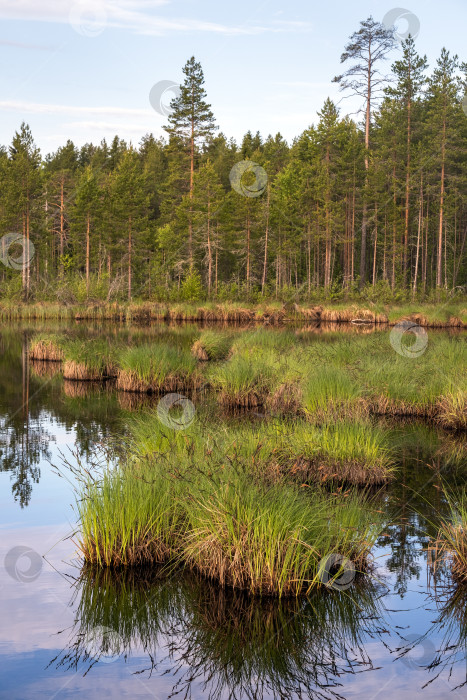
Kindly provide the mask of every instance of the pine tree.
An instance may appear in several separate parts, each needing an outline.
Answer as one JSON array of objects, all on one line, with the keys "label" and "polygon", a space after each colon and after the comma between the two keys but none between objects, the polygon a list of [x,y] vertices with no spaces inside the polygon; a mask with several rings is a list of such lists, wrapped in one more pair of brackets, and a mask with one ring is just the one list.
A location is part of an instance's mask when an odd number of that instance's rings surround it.
[{"label": "pine tree", "polygon": [[[183,70],[185,77],[184,84],[180,86],[180,95],[171,101],[171,112],[168,119],[170,125],[163,127],[171,137],[175,137],[189,146],[190,162],[189,193],[190,201],[193,197],[193,186],[195,166],[195,151],[198,145],[202,144],[213,135],[216,128],[214,117],[210,106],[206,101],[207,96],[204,87],[204,75],[200,64],[193,55],[187,62]],[[188,253],[190,269],[193,265],[193,225],[191,211],[188,223],[189,228],[188,243]]]},{"label": "pine tree", "polygon": [[[382,89],[388,80],[381,74],[378,67],[380,61],[384,60],[390,51],[396,47],[394,32],[375,20],[370,16],[367,20],[360,22],[360,29],[352,34],[344,52],[341,56],[341,64],[350,60],[354,63],[345,73],[335,77],[332,81],[339,83],[342,90],[350,90],[351,93],[363,98],[365,102],[365,169],[367,174],[369,169],[370,135],[370,129],[373,105],[381,94]],[[366,279],[366,250],[367,228],[367,200],[364,196],[363,205],[360,268],[360,286],[364,286]]]},{"label": "pine tree", "polygon": [[91,263],[91,251],[92,235],[99,224],[102,211],[101,202],[101,195],[96,174],[90,165],[84,168],[77,182],[77,192],[72,212],[72,233],[74,241],[74,253],[75,267],[81,268],[83,264],[82,252],[84,243],[84,265],[87,295],[89,295]]},{"label": "pine tree", "polygon": [[413,110],[417,108],[420,93],[426,82],[425,72],[428,66],[426,56],[420,57],[416,52],[414,40],[410,34],[402,45],[403,57],[392,65],[392,69],[397,81],[396,85],[386,88],[386,94],[395,99],[400,105],[405,115],[406,146],[405,201],[403,255],[403,285],[406,286],[407,280],[410,210],[410,187],[411,177],[413,129]]}]

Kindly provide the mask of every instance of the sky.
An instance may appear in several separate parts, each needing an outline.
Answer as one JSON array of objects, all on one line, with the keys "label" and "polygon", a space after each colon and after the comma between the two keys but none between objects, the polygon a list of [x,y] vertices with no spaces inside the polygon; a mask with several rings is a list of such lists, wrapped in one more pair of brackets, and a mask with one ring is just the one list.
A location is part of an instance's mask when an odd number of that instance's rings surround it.
[{"label": "sky", "polygon": [[[467,61],[465,34],[467,3],[463,0],[445,0],[441,3],[428,0],[411,0],[407,8],[396,8],[390,0],[322,2],[307,0],[238,0],[231,2],[210,0],[0,0],[0,144],[8,145],[23,120],[29,124],[36,142],[45,156],[72,138],[77,146],[118,135],[137,146],[145,132],[162,137],[166,118],[152,107],[149,98],[152,87],[164,81],[175,85],[183,81],[182,67],[193,54],[201,63],[205,77],[205,88],[220,131],[240,142],[248,128],[265,136],[279,132],[290,142],[312,123],[328,95],[338,103],[342,114],[352,113],[359,105],[343,97],[337,85],[332,83],[333,76],[342,72],[340,57],[348,38],[370,14],[379,22],[396,16],[395,25],[402,37],[408,28],[418,35],[416,41],[419,53],[426,54],[432,67],[444,46]],[[385,72],[398,56],[399,48],[383,68]],[[168,103],[173,95],[169,89],[163,102]]]}]

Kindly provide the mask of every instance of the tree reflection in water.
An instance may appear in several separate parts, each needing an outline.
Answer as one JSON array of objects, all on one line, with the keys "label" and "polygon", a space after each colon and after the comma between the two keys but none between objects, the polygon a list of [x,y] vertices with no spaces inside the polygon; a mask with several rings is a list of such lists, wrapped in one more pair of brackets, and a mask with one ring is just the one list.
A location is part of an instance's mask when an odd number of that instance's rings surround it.
[{"label": "tree reflection in water", "polygon": [[385,590],[367,578],[344,593],[322,592],[308,599],[262,599],[250,597],[243,593],[221,588],[191,573],[165,571],[137,577],[129,572],[118,573],[108,570],[86,570],[76,584],[73,600],[77,602],[75,624],[67,648],[50,663],[65,669],[87,673],[99,659],[119,656],[127,659],[143,650],[149,663],[137,673],[169,673],[174,681],[171,696],[190,698],[202,687],[202,694],[211,700],[225,698],[258,700],[265,697],[284,698],[342,698],[339,689],[342,676],[374,670],[374,666],[365,648],[364,639],[386,633],[380,597]]}]

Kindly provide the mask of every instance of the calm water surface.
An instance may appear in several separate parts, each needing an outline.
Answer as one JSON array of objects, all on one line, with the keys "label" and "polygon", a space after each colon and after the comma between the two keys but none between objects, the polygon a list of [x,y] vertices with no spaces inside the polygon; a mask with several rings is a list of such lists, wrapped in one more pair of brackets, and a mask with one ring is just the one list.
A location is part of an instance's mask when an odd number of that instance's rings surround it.
[{"label": "calm water surface", "polygon": [[[119,578],[83,572],[72,541],[75,524],[73,484],[58,476],[53,466],[62,464],[63,455],[73,463],[73,449],[89,462],[102,439],[121,435],[126,402],[108,387],[106,391],[66,384],[50,365],[41,368],[28,362],[27,347],[30,327],[2,326],[0,332],[0,696],[8,700],[84,698],[296,698],[434,699],[467,697],[467,603],[429,585],[426,562],[427,533],[436,532],[436,520],[445,508],[438,489],[442,479],[452,482],[466,477],[467,462],[454,474],[439,451],[440,442],[465,448],[465,437],[441,434],[422,426],[400,424],[398,431],[407,444],[397,481],[380,495],[381,506],[393,521],[375,551],[376,567],[373,578],[342,592],[316,595],[305,601],[259,601],[218,589],[192,575],[159,576],[157,570]],[[125,333],[136,338],[171,333],[162,326],[149,330],[84,327],[82,333]]]}]

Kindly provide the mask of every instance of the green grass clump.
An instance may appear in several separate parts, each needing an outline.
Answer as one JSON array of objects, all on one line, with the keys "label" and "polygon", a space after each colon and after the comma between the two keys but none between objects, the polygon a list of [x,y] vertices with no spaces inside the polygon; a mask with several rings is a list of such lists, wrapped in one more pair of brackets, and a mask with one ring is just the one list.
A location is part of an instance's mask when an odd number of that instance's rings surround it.
[{"label": "green grass clump", "polygon": [[64,339],[62,345],[64,360],[63,375],[67,379],[86,381],[99,381],[108,377],[115,375],[114,349],[105,338],[94,338],[89,340],[75,339]]},{"label": "green grass clump", "polygon": [[380,525],[361,497],[356,494],[347,494],[347,498],[329,495],[317,489],[305,493],[292,484],[282,484],[269,488],[253,480],[248,470],[242,470],[237,462],[234,468],[226,466],[221,474],[211,471],[206,473],[192,486],[186,512],[188,527],[181,544],[184,560],[207,577],[225,585],[247,590],[252,594],[265,595],[297,595],[310,592],[313,588],[322,584],[323,560],[329,555],[338,553],[354,562],[357,569],[363,570]]},{"label": "green grass clump", "polygon": [[314,426],[302,421],[296,421],[290,425],[283,425],[275,447],[281,470],[297,476],[302,480],[334,481],[365,485],[381,483],[387,481],[392,476],[394,458],[389,445],[387,432],[365,420],[353,421],[348,420],[335,422],[318,426]]},{"label": "green grass clump", "polygon": [[203,440],[176,439],[174,444],[165,429],[156,440],[156,451],[148,453],[148,445],[143,446],[144,457],[136,452],[133,460],[111,470],[106,469],[99,480],[89,477],[82,485],[77,500],[81,525],[78,544],[87,562],[104,566],[137,566],[168,561],[192,567],[205,576],[223,585],[246,590],[253,594],[284,596],[302,594],[322,585],[324,561],[330,554],[338,554],[352,561],[359,572],[365,570],[371,548],[381,529],[381,519],[366,496],[352,491],[329,493],[316,486],[305,490],[291,480],[279,478],[272,484],[262,472],[262,465],[245,455],[245,442],[239,452],[225,435],[219,439],[205,435]]},{"label": "green grass clump", "polygon": [[104,469],[99,479],[90,478],[84,482],[82,493],[76,503],[81,527],[77,544],[87,563],[114,567],[152,564],[165,562],[169,558],[173,544],[173,534],[176,523],[176,516],[173,499],[174,495],[170,490],[168,481],[160,470],[155,472],[144,461],[130,472],[125,469]]},{"label": "green grass clump", "polygon": [[166,344],[149,344],[127,348],[120,353],[118,360],[118,366],[117,385],[118,389],[126,391],[152,392],[188,390],[194,388],[199,382],[199,376],[196,370],[196,361],[189,351]]},{"label": "green grass clump", "polygon": [[313,418],[327,416],[337,412],[349,414],[356,411],[357,401],[361,395],[362,389],[349,373],[341,367],[323,365],[325,366],[315,367],[314,371],[305,379],[304,383],[302,405],[307,415]]},{"label": "green grass clump", "polygon": [[62,361],[64,359],[63,344],[63,336],[51,333],[39,333],[34,336],[30,343],[29,350],[29,357],[34,360],[58,362]]},{"label": "green grass clump", "polygon": [[448,502],[450,512],[448,518],[443,519],[439,528],[438,536],[433,549],[433,565],[435,572],[441,563],[447,561],[450,567],[453,579],[458,584],[467,585],[467,493],[465,489],[455,494],[450,493],[445,487],[444,494]]},{"label": "green grass clump", "polygon": [[270,358],[264,356],[235,354],[229,361],[213,368],[209,374],[209,382],[218,393],[219,401],[223,404],[229,406],[256,407],[263,404],[270,390],[274,375],[274,368]]},{"label": "green grass clump", "polygon": [[230,351],[232,343],[232,336],[228,333],[210,330],[207,330],[202,332],[198,340],[196,340],[192,348],[192,354],[197,359],[205,361],[217,361],[226,359]]}]

